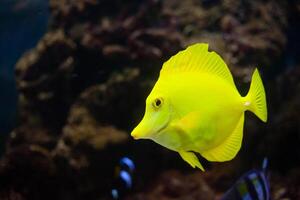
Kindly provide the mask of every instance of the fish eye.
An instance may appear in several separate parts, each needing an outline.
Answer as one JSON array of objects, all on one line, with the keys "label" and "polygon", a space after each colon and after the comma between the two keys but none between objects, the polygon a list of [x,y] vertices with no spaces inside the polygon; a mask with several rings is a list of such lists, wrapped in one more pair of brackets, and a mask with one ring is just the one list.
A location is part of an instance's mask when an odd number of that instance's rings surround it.
[{"label": "fish eye", "polygon": [[160,108],[163,102],[163,99],[161,98],[156,98],[153,103],[154,108]]}]

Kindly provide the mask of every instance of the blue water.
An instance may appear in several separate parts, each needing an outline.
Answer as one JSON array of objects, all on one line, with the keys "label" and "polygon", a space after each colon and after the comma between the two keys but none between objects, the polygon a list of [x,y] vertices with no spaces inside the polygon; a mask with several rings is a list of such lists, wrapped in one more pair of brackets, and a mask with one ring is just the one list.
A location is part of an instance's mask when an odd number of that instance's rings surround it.
[{"label": "blue water", "polygon": [[17,96],[14,79],[14,66],[22,54],[26,51],[35,46],[38,41],[47,29],[47,25],[49,13],[48,4],[48,0],[0,0],[0,89],[1,93],[0,102],[0,141],[2,142],[7,133],[11,131],[15,123]]}]

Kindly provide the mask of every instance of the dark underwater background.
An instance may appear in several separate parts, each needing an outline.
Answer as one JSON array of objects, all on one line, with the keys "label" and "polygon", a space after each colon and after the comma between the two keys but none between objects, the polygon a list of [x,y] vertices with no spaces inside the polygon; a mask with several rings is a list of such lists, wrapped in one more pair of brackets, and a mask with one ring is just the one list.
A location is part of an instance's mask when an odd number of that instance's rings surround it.
[{"label": "dark underwater background", "polygon": [[[218,199],[234,182],[241,175],[251,168],[259,168],[264,157],[268,157],[271,192],[272,200],[300,199],[300,63],[299,56],[300,16],[300,2],[295,0],[222,0],[75,0],[0,0],[0,200],[45,200],[49,199],[66,200],[90,200],[111,199],[110,192],[115,180],[115,170],[121,157],[128,156],[135,162],[136,169],[133,175],[133,186],[121,199],[148,200],[195,200]],[[250,113],[246,113],[244,131],[243,145],[236,158],[231,161],[222,163],[210,163],[200,158],[206,169],[205,173],[190,167],[174,152],[168,150],[150,141],[134,141],[129,134],[143,116],[145,100],[156,80],[163,62],[186,46],[198,42],[205,42],[223,57],[232,72],[236,84],[241,94],[245,95],[248,90],[253,69],[258,66],[265,86],[268,105],[268,121],[266,125]]]}]

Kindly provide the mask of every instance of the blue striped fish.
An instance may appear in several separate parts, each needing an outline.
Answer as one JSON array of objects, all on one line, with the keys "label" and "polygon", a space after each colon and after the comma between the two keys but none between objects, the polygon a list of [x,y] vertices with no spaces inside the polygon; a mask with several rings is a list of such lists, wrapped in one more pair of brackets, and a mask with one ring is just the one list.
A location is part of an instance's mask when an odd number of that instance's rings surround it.
[{"label": "blue striped fish", "polygon": [[116,168],[115,177],[115,181],[113,187],[111,191],[111,197],[115,200],[121,199],[127,191],[129,191],[132,187],[132,176],[135,169],[135,165],[133,161],[130,158],[126,157],[122,157],[119,162],[119,164]]},{"label": "blue striped fish", "polygon": [[258,170],[256,169],[251,170],[246,173],[240,177],[236,183],[227,191],[221,199],[222,200],[270,200],[270,189],[267,174],[267,169],[268,161],[266,157],[263,161],[262,167],[263,168]]}]

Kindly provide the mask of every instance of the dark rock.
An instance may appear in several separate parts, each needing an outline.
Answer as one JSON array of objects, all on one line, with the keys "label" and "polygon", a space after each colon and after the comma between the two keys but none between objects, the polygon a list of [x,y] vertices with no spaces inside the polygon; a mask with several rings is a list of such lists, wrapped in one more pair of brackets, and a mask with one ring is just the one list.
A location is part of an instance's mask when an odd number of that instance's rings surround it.
[{"label": "dark rock", "polygon": [[134,199],[138,200],[142,199],[147,200],[157,199],[170,200],[211,200],[216,198],[213,191],[210,187],[204,180],[201,172],[189,174],[183,174],[177,171],[169,171],[160,175],[160,177],[153,184],[148,191],[144,193],[140,193],[129,196],[125,199]]},{"label": "dark rock", "polygon": [[66,38],[62,30],[57,30],[46,34],[43,39],[39,42],[36,48],[24,54],[17,64],[15,70],[17,86],[19,93],[19,105],[20,109],[19,120],[22,121],[21,125],[36,126],[46,127],[53,130],[57,130],[63,123],[65,119],[67,111],[69,107],[71,95],[70,86],[71,77],[74,66],[73,52],[76,46],[72,41]]},{"label": "dark rock", "polygon": [[0,192],[0,199],[18,199],[22,200],[37,199],[57,199],[59,191],[59,182],[57,182],[57,177],[55,177],[56,171],[56,167],[53,162],[51,158],[50,153],[48,150],[36,145],[22,145],[24,146],[19,146],[10,151],[5,154],[5,158],[1,160],[0,170],[0,174],[1,178],[0,183],[1,187]]}]

